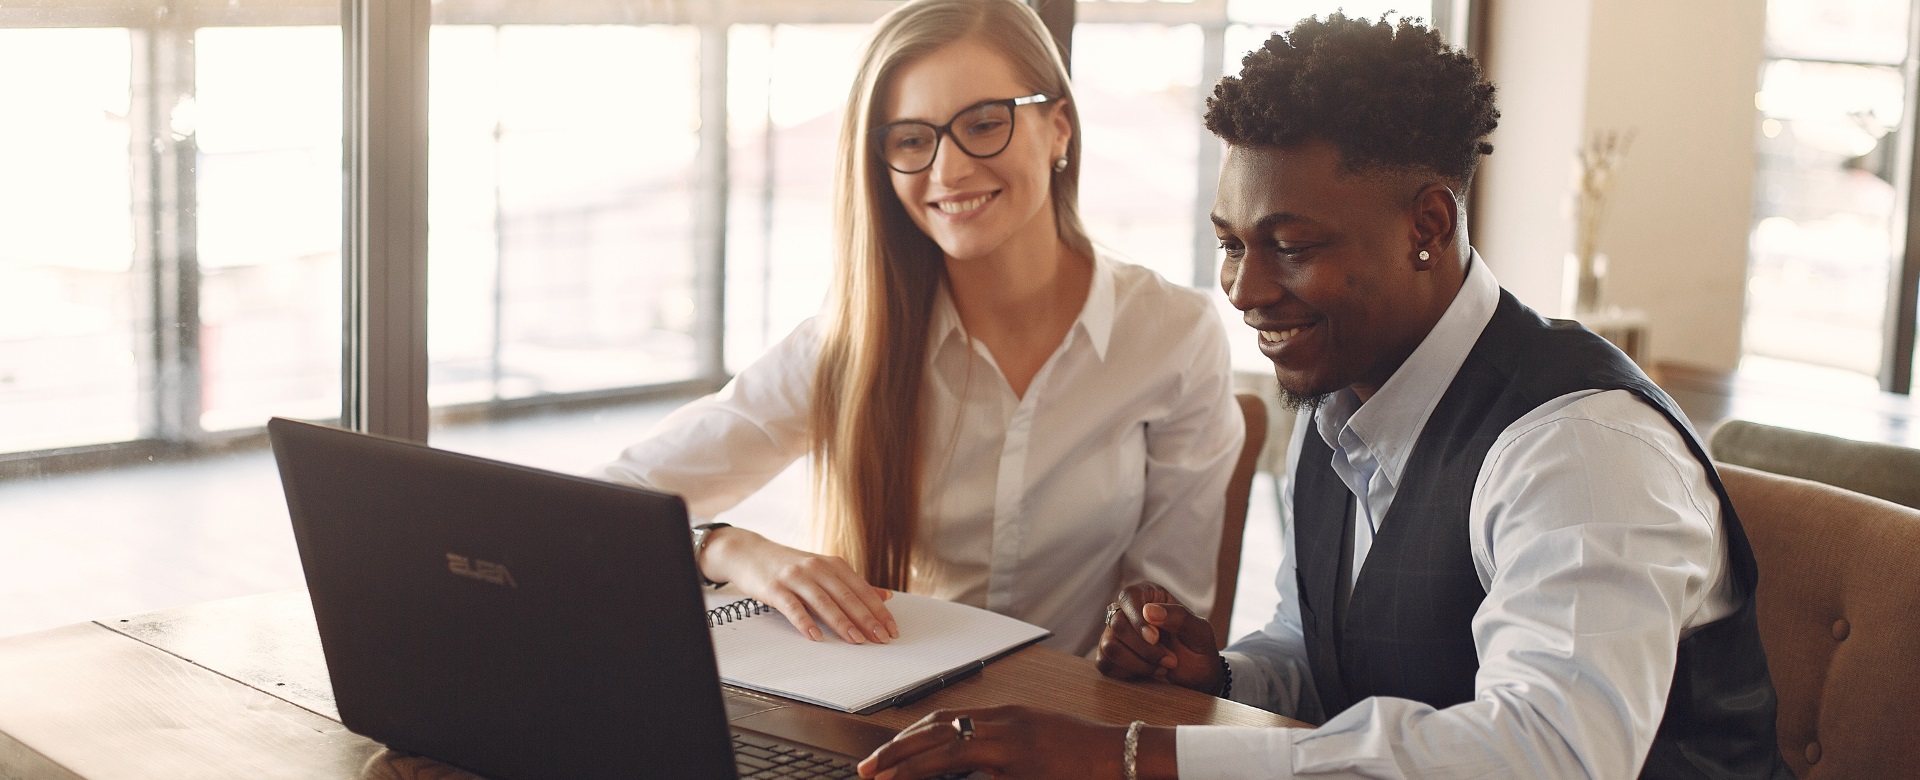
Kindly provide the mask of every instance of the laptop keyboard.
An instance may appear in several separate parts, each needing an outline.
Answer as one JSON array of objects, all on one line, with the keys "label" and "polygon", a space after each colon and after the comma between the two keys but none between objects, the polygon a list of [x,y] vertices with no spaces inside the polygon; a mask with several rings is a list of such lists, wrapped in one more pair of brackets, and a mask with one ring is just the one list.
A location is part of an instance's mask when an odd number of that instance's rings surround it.
[{"label": "laptop keyboard", "polygon": [[792,745],[750,734],[734,732],[732,736],[739,777],[744,780],[822,778],[857,778],[854,760],[817,753]]},{"label": "laptop keyboard", "polygon": [[[819,778],[857,778],[856,762],[850,759],[813,752],[797,746],[752,734],[747,734],[735,731],[732,736],[738,774],[741,780],[803,780]],[[968,773],[946,775],[938,780],[964,780]]]}]

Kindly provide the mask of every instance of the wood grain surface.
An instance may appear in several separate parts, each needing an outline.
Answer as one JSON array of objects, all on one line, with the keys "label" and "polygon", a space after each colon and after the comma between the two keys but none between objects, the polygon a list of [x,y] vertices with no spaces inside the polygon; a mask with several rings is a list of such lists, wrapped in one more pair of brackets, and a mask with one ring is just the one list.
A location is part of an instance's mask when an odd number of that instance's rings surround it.
[{"label": "wood grain surface", "polygon": [[[475,776],[432,760],[395,752],[347,730],[337,721],[331,687],[305,590],[289,590],[81,624],[0,641],[0,778],[142,778],[379,778],[383,780],[466,780]],[[896,730],[935,710],[1019,703],[1115,722],[1141,719],[1154,724],[1299,725],[1277,715],[1170,685],[1124,683],[1102,677],[1088,660],[1040,647],[1029,647],[989,665],[984,671],[916,703],[866,716],[867,721]]]},{"label": "wood grain surface", "polygon": [[215,778],[280,778],[355,777],[381,746],[344,730],[343,725],[162,651],[89,623],[6,639],[0,649],[0,731],[14,748],[0,752],[10,763],[0,769],[0,776],[161,780]]},{"label": "wood grain surface", "polygon": [[1302,724],[1267,711],[1210,696],[1168,683],[1129,683],[1102,677],[1089,660],[1035,645],[993,663],[983,671],[917,703],[865,716],[868,721],[899,730],[935,710],[1020,703],[1079,715],[1093,719],[1121,723],[1139,719],[1154,725],[1298,726]]}]

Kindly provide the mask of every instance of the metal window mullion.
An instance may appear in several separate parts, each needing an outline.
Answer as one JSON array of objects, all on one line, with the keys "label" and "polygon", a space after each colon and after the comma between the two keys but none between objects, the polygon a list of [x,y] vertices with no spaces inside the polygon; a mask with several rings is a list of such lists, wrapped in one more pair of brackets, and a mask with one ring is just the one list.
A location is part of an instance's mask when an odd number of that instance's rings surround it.
[{"label": "metal window mullion", "polygon": [[128,313],[137,373],[137,422],[140,439],[156,439],[164,437],[162,355],[163,312],[160,255],[162,207],[168,197],[160,191],[160,120],[156,48],[159,34],[150,17],[146,24],[129,25],[129,189],[133,202],[130,215],[132,230],[133,310]]},{"label": "metal window mullion", "polygon": [[[1218,240],[1211,223],[1212,208],[1216,195],[1222,154],[1221,141],[1201,122],[1195,121],[1195,131],[1199,139],[1196,153],[1195,194],[1193,209],[1194,250],[1191,284],[1203,291],[1219,285],[1218,269],[1213,262],[1217,256]],[[1219,23],[1203,26],[1202,66],[1196,104],[1196,118],[1204,115],[1206,104],[1215,86],[1224,75],[1225,35],[1228,23],[1223,9]]]},{"label": "metal window mullion", "polygon": [[1905,108],[1896,137],[1901,140],[1896,149],[1898,157],[1896,191],[1904,206],[1896,233],[1903,250],[1897,257],[1891,277],[1884,327],[1880,380],[1883,391],[1911,393],[1916,334],[1916,317],[1920,317],[1920,202],[1912,191],[1915,181],[1920,181],[1920,156],[1915,147],[1920,141],[1920,124],[1916,123],[1914,112],[1920,105],[1920,0],[1915,0],[1910,6],[1909,19],[1908,52],[1902,67]]},{"label": "metal window mullion", "polygon": [[1480,48],[1475,33],[1476,10],[1474,0],[1433,0],[1430,7],[1429,22],[1430,28],[1439,31],[1446,42],[1452,47],[1473,54]]},{"label": "metal window mullion", "polygon": [[725,378],[725,294],[727,211],[729,196],[729,151],[727,89],[726,84],[729,55],[727,22],[720,20],[699,24],[699,103],[700,121],[694,173],[695,311],[696,376],[704,380]]},{"label": "metal window mullion", "polygon": [[148,307],[144,318],[154,329],[142,348],[153,362],[141,373],[151,383],[142,422],[143,433],[150,438],[176,443],[197,441],[203,433],[200,420],[203,392],[199,307],[201,274],[197,259],[197,144],[191,127],[174,127],[173,110],[194,99],[195,77],[192,28],[163,6],[155,11],[152,24],[135,33],[141,56],[132,60],[143,73],[133,86],[140,132],[133,135],[146,147],[136,154],[136,184],[148,204],[139,217],[141,256],[149,264]]},{"label": "metal window mullion", "polygon": [[356,430],[422,442],[428,438],[427,369],[427,113],[429,0],[344,0],[342,11],[345,64],[343,294],[343,425]]}]

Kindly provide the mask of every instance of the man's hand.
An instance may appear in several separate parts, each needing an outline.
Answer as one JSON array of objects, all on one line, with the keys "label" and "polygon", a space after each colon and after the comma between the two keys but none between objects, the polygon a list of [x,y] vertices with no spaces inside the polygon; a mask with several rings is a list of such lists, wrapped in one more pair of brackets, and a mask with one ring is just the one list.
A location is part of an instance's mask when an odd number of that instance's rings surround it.
[{"label": "man's hand", "polygon": [[1210,623],[1177,602],[1165,588],[1148,581],[1125,587],[1116,601],[1118,608],[1105,628],[1097,648],[1096,667],[1105,675],[1123,680],[1152,679],[1164,680],[1216,696],[1225,682],[1220,668],[1219,653]]},{"label": "man's hand", "polygon": [[893,593],[870,585],[842,558],[814,554],[782,545],[745,529],[726,527],[715,529],[699,565],[710,580],[730,582],[743,593],[780,612],[800,633],[817,642],[823,637],[816,618],[849,643],[887,643],[898,636],[897,622],[883,603]]},{"label": "man's hand", "polygon": [[[1019,780],[1025,778],[1080,778],[1117,780],[1123,776],[1121,758],[1127,726],[1094,722],[1072,716],[1019,706],[934,711],[894,737],[857,765],[861,777],[882,780],[915,780],[974,770],[986,772],[998,780]],[[974,733],[963,740],[955,721],[967,717]]]}]

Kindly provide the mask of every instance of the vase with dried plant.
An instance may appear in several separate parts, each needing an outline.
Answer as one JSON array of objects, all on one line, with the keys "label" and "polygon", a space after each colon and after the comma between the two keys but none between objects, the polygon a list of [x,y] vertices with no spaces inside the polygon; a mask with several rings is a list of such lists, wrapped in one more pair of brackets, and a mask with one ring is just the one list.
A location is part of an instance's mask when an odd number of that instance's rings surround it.
[{"label": "vase with dried plant", "polygon": [[1602,289],[1607,271],[1607,258],[1597,250],[1598,233],[1608,204],[1608,198],[1634,137],[1634,131],[1602,130],[1593,133],[1577,153],[1578,179],[1574,197],[1575,236],[1573,252],[1569,255],[1565,281],[1565,308],[1572,317],[1597,312],[1602,308]]}]

